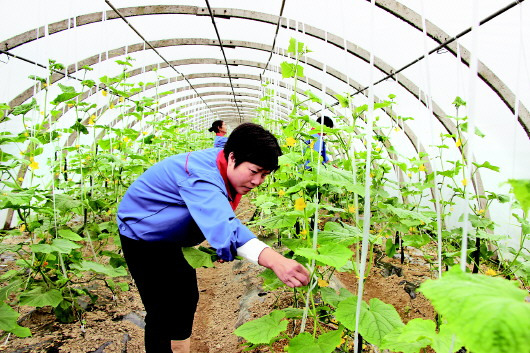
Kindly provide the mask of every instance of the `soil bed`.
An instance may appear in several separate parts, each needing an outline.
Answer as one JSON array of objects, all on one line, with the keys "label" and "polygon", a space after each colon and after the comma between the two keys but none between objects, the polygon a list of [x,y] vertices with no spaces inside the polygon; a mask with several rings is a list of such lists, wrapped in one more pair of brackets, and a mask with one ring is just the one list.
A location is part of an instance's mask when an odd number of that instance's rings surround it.
[{"label": "soil bed", "polygon": [[[89,305],[83,316],[83,321],[67,324],[58,323],[50,309],[45,308],[21,312],[20,324],[30,328],[33,336],[23,339],[11,336],[0,341],[0,351],[12,353],[32,352],[105,353],[126,352],[143,353],[143,317],[145,313],[134,283],[127,277],[131,290],[123,292],[116,297],[104,286],[96,283],[94,289],[99,298],[95,305]],[[196,315],[192,339],[192,353],[238,353],[243,351],[242,340],[232,333],[240,324],[269,313],[273,310],[292,305],[291,291],[267,292],[261,288],[261,267],[244,261],[236,261],[229,263],[216,263],[215,268],[197,270],[200,294],[199,307]],[[402,266],[397,259],[385,258],[372,268],[365,282],[363,299],[379,298],[397,309],[404,323],[415,318],[434,319],[434,312],[428,301],[420,294],[414,292],[415,287],[431,276],[428,265],[424,263],[421,254],[415,249],[407,249],[407,260]],[[337,273],[332,285],[345,287],[356,295],[357,279],[352,273]],[[280,340],[272,348],[264,347],[250,352],[282,352],[286,342]],[[248,201],[244,201],[241,212],[250,216]],[[363,352],[372,352],[371,347],[367,346]]]}]

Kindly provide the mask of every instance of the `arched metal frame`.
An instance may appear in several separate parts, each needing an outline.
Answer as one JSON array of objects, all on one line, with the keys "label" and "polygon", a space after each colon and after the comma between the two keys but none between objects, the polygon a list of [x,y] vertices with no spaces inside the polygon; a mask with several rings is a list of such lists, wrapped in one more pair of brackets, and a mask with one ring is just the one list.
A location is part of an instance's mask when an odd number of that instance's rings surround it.
[{"label": "arched metal frame", "polygon": [[[125,17],[162,14],[184,14],[200,16],[210,16],[207,8],[173,5],[167,6],[160,5],[154,6],[135,7],[119,9],[120,13]],[[273,52],[273,48],[264,44],[230,40],[219,41],[207,39],[185,38],[175,38],[150,42],[157,48],[178,45],[224,45]],[[291,21],[268,14],[236,9],[212,9],[213,17],[232,17],[257,21],[274,25],[279,23],[281,27],[297,31],[298,27]],[[514,113],[515,96],[501,80],[481,62],[479,62],[479,76],[500,98],[509,109]],[[394,0],[378,0],[376,6],[403,20],[416,29],[421,30],[421,16]],[[48,25],[48,33],[52,35],[70,28],[100,22],[103,17],[102,11],[63,20]],[[73,73],[76,67],[95,64],[100,60],[105,60],[128,53],[145,50],[144,42],[108,51],[108,56],[104,53],[89,58],[68,67],[68,73]],[[26,32],[0,43],[0,48],[9,50],[30,42],[44,36],[44,27]],[[314,27],[303,24],[304,34],[323,40],[339,48],[344,49],[344,39]],[[400,85],[424,104],[427,104],[420,95],[420,89],[403,75],[399,73],[396,77]],[[437,104],[433,102],[432,108],[435,116],[449,133],[455,133],[455,126]],[[337,70],[327,67],[326,74],[346,83],[358,91],[363,89],[362,85],[346,77]],[[530,138],[530,114],[527,108],[520,103],[518,121]],[[427,35],[439,43],[450,37],[439,28],[427,21]],[[347,52],[369,63],[369,52],[350,42],[346,42]],[[31,87],[10,102],[10,106],[17,106],[31,97],[35,90]],[[375,58],[375,65],[382,73],[391,74],[395,69],[379,58]],[[415,143],[419,141],[405,125],[405,132],[417,151],[424,149]],[[306,64],[322,71],[324,66],[315,60],[305,57]],[[469,52],[460,45],[462,62],[469,66]],[[226,108],[218,110],[222,114],[231,114],[230,106],[236,106],[234,102],[225,102]],[[213,82],[193,86],[198,87],[223,87],[220,83]],[[111,20],[119,18],[114,11],[106,11],[106,19]],[[226,64],[220,59],[202,59],[205,63]],[[188,99],[176,100],[159,107],[160,109],[194,97],[190,95]],[[483,194],[479,175],[477,175],[477,193]],[[456,56],[456,44],[450,44],[447,49]],[[321,87],[318,81],[307,81],[312,87]],[[185,65],[187,60],[177,60],[171,64]],[[214,92],[206,92],[199,95],[205,97],[218,94]],[[243,61],[232,60],[231,65],[244,65]],[[265,69],[266,63],[252,63],[257,67]],[[279,49],[278,54],[287,56],[284,50]],[[53,78],[54,82],[60,80],[60,74]],[[96,93],[98,88],[94,88],[88,95]],[[69,138],[70,145],[76,135],[74,135]],[[253,89],[244,84],[241,88]],[[194,79],[193,75],[187,75],[188,79]],[[246,93],[245,97],[252,97],[251,93]],[[165,64],[154,64],[163,68]],[[238,73],[231,76],[238,79]],[[327,89],[327,94],[334,95]],[[387,112],[392,117],[391,112]]]}]

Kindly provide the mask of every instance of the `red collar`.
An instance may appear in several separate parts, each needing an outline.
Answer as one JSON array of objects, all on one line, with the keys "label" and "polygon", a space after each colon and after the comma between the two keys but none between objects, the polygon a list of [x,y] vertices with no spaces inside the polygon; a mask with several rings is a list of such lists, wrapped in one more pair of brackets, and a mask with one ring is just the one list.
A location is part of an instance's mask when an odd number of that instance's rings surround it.
[{"label": "red collar", "polygon": [[222,133],[218,132],[217,134],[216,132],[216,136],[225,136],[226,133]]},{"label": "red collar", "polygon": [[242,195],[237,193],[231,186],[228,180],[227,173],[227,161],[224,155],[224,151],[222,149],[218,154],[216,160],[217,166],[224,181],[226,186],[227,192],[229,196],[229,201],[232,208],[234,210],[236,209],[241,199]]},{"label": "red collar", "polygon": [[[320,136],[322,136],[322,133],[316,133]],[[315,128],[313,128],[310,130],[315,130]],[[324,134],[325,136],[325,133]]]}]

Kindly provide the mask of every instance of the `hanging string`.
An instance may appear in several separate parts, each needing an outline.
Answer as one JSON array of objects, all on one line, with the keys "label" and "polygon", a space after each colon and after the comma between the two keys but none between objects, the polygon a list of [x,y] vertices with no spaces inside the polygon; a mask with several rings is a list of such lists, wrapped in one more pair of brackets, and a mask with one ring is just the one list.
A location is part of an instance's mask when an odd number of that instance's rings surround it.
[{"label": "hanging string", "polygon": [[[355,317],[360,318],[361,306],[364,283],[364,277],[366,265],[366,259],[368,252],[368,245],[370,233],[371,211],[371,187],[372,183],[371,172],[371,160],[373,136],[374,106],[374,73],[375,69],[374,60],[374,46],[375,40],[374,36],[375,26],[375,0],[371,0],[370,17],[370,37],[369,41],[370,45],[369,49],[370,55],[369,85],[368,94],[368,112],[366,128],[366,139],[367,143],[366,147],[367,151],[365,169],[365,186],[364,207],[363,230],[363,235],[361,251],[357,299]],[[358,333],[359,331],[359,318],[355,321],[354,346],[354,351],[358,352],[359,340]]]},{"label": "hanging string", "polygon": [[[429,122],[429,129],[431,133],[431,146],[435,146],[435,141],[433,119],[432,93],[431,86],[429,57],[428,52],[428,38],[426,24],[426,19],[424,5],[424,1],[422,0],[421,5],[422,27],[423,35],[424,53],[425,59],[423,62],[425,69],[425,88],[426,86],[425,99],[429,114],[427,118]],[[442,272],[442,233],[441,210],[440,197],[437,182],[438,168],[434,158],[431,158],[432,163],[431,164],[434,185],[433,190],[435,202],[437,241],[438,263],[438,278],[441,278]]]},{"label": "hanging string", "polygon": [[462,244],[460,260],[460,267],[462,271],[466,270],[468,243],[469,201],[469,197],[466,186],[472,174],[472,157],[473,155],[472,150],[475,133],[476,87],[476,82],[478,67],[477,49],[478,47],[478,30],[479,24],[478,13],[479,7],[478,2],[473,2],[472,11],[473,9],[473,21],[471,35],[469,82],[468,90],[469,94],[467,101],[468,112],[468,126],[467,130],[468,136],[465,148],[463,149],[463,153],[466,159],[466,164],[463,168],[463,173],[464,179],[462,180],[464,195],[464,205],[465,209],[463,215]]}]

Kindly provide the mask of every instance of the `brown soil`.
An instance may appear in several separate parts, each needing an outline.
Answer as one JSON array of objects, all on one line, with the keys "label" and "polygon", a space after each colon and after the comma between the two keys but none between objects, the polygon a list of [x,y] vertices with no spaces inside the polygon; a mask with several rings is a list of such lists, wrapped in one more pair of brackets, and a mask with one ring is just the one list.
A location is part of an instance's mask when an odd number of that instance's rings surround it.
[{"label": "brown soil", "polygon": [[[33,336],[21,339],[13,336],[4,336],[0,344],[0,351],[12,353],[33,352],[104,353],[125,352],[138,353],[143,352],[143,308],[136,289],[130,279],[126,279],[130,286],[130,291],[121,293],[116,297],[103,285],[95,286],[100,298],[94,306],[90,306],[83,316],[83,323],[61,324],[57,322],[51,310],[47,308],[21,312],[20,324],[30,328]],[[244,261],[236,261],[229,263],[217,263],[215,268],[198,270],[200,298],[192,339],[192,353],[240,353],[244,348],[242,340],[233,334],[234,329],[246,321],[266,315],[276,308],[292,305],[292,291],[268,292],[262,291],[260,273],[263,268]],[[381,266],[373,267],[364,284],[364,299],[378,298],[396,307],[404,322],[417,318],[434,319],[434,312],[429,303],[422,295],[418,293],[413,300],[408,290],[431,276],[427,265],[423,263],[417,250],[411,249],[405,264],[401,265],[398,259],[386,259],[382,260],[402,269],[402,276],[392,275],[385,277]],[[344,286],[356,295],[357,278],[351,273],[338,273],[334,282],[339,286]],[[264,347],[250,352],[281,352],[286,342],[279,342],[272,348]],[[367,346],[365,352],[371,352],[371,348]]]}]

